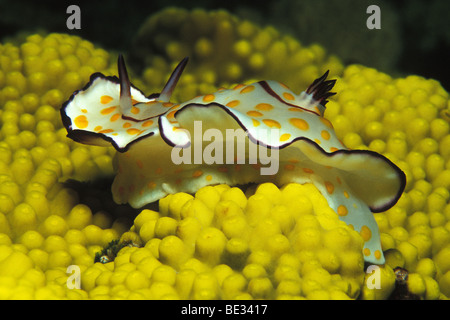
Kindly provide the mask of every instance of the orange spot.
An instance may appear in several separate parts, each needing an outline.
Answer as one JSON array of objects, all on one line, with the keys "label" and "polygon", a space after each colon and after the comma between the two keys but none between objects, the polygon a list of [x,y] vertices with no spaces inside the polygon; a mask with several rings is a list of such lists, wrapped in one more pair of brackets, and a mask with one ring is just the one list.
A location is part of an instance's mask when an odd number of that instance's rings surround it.
[{"label": "orange spot", "polygon": [[212,94],[208,94],[204,96],[203,99],[204,102],[210,102],[214,100],[215,98],[216,97]]},{"label": "orange spot", "polygon": [[128,128],[127,133],[131,135],[135,135],[141,132],[140,130],[133,128],[130,129],[129,130]]},{"label": "orange spot", "polygon": [[112,101],[113,99],[112,97],[107,95],[102,95],[104,96],[101,96],[100,100],[101,104],[106,104]]},{"label": "orange spot", "polygon": [[140,111],[140,109],[134,106],[131,108],[131,113],[136,114],[138,114]]},{"label": "orange spot", "polygon": [[287,141],[291,136],[290,134],[286,133],[280,136],[280,141]]},{"label": "orange spot", "polygon": [[146,105],[150,105],[158,103],[158,101],[156,100],[152,100],[144,103],[148,104]]},{"label": "orange spot", "polygon": [[155,188],[156,187],[156,183],[154,182],[149,182],[147,185],[148,188],[151,189]]},{"label": "orange spot", "polygon": [[176,179],[175,184],[179,185],[180,183],[181,185],[182,180],[183,179],[180,178]]},{"label": "orange spot", "polygon": [[381,254],[380,250],[376,250],[374,253],[374,255],[376,259],[380,259],[381,258]]},{"label": "orange spot", "polygon": [[270,119],[262,119],[263,123],[267,125],[267,126],[273,128],[271,127],[275,127],[279,129],[281,128],[281,127],[280,123],[274,120]]},{"label": "orange spot", "polygon": [[176,113],[176,110],[172,111],[167,115],[167,118],[174,118],[174,114]]},{"label": "orange spot", "polygon": [[303,110],[299,108],[293,107],[292,107],[288,109],[289,111],[298,112],[303,112]]},{"label": "orange spot", "polygon": [[254,127],[258,127],[260,124],[260,122],[254,119],[252,119],[253,125]]},{"label": "orange spot", "polygon": [[256,111],[250,110],[252,111],[248,111],[247,114],[248,115],[254,117],[258,117],[263,116],[263,114],[257,111]]},{"label": "orange spot", "polygon": [[134,105],[140,102],[132,98],[131,101],[132,99],[132,105]]},{"label": "orange spot", "polygon": [[286,164],[284,167],[285,169],[291,171],[295,169],[295,165],[291,164]]},{"label": "orange spot", "polygon": [[235,164],[234,168],[236,172],[237,171],[240,171],[241,169],[241,165],[239,164]]},{"label": "orange spot", "polygon": [[211,175],[207,175],[205,179],[208,181],[211,181],[212,180],[212,176]]},{"label": "orange spot", "polygon": [[228,172],[228,168],[226,167],[219,167],[218,170],[219,171],[224,173]]},{"label": "orange spot", "polygon": [[88,125],[88,121],[86,117],[87,116],[81,115],[74,119],[75,124],[78,128],[83,129],[87,127]]},{"label": "orange spot", "polygon": [[326,188],[328,193],[331,194],[334,192],[334,185],[330,182],[326,181],[325,184]]},{"label": "orange spot", "polygon": [[141,169],[143,168],[143,163],[139,158],[136,162],[137,166]]},{"label": "orange spot", "polygon": [[342,182],[340,178],[338,176],[336,179],[339,184],[342,184]]},{"label": "orange spot", "polygon": [[124,124],[123,123],[123,128],[126,128],[124,129],[129,128],[133,125],[132,124],[128,122]]},{"label": "orange spot", "polygon": [[290,124],[301,130],[307,130],[309,129],[309,125],[308,124],[305,120],[297,118],[293,118],[289,119]]},{"label": "orange spot", "polygon": [[199,177],[204,173],[200,170],[196,170],[192,175],[192,177],[197,178],[195,177]]},{"label": "orange spot", "polygon": [[313,174],[314,172],[312,169],[306,168],[301,169],[306,173]]},{"label": "orange spot", "polygon": [[155,173],[159,175],[160,174],[162,173],[162,169],[163,168],[159,167],[155,170]]},{"label": "orange spot", "polygon": [[370,240],[372,236],[372,232],[371,231],[368,227],[364,225],[361,229],[360,232],[360,234],[364,241],[366,241],[366,242]]},{"label": "orange spot", "polygon": [[255,106],[255,110],[256,109],[263,111],[269,111],[273,109],[274,108],[271,104],[265,103],[260,103]]},{"label": "orange spot", "polygon": [[240,91],[241,94],[243,94],[251,92],[255,89],[255,87],[251,85],[249,85],[247,86]]},{"label": "orange spot", "polygon": [[370,249],[366,248],[364,248],[363,252],[365,256],[369,256],[371,252],[370,253]]},{"label": "orange spot", "polygon": [[325,125],[331,129],[333,128],[333,127],[330,121],[323,117],[319,117],[319,120]]},{"label": "orange spot", "polygon": [[[99,131],[99,133],[104,133],[102,134],[111,133],[115,130],[111,129],[107,129]],[[118,133],[114,134],[112,135],[118,135],[116,134]]]},{"label": "orange spot", "polygon": [[173,103],[167,102],[166,102],[162,104],[164,107],[172,107],[173,105]]},{"label": "orange spot", "polygon": [[318,107],[316,106],[314,106],[314,110],[316,114],[320,115],[320,111]]},{"label": "orange spot", "polygon": [[321,133],[322,138],[326,140],[329,140],[330,138],[330,133],[328,131],[324,130],[322,130]]},{"label": "orange spot", "polygon": [[314,142],[320,145],[321,143],[321,141],[317,139],[314,139]]},{"label": "orange spot", "polygon": [[82,114],[83,113],[87,113],[88,111],[85,109],[81,109]]},{"label": "orange spot", "polygon": [[344,191],[343,193],[346,198],[348,199],[349,197],[349,195],[347,191]]},{"label": "orange spot", "polygon": [[153,125],[154,121],[152,120],[149,120],[145,121],[142,125],[142,127],[148,127],[152,125]]},{"label": "orange spot", "polygon": [[119,119],[120,118],[120,114],[116,113],[118,114],[114,114],[110,119],[111,122],[113,122]]},{"label": "orange spot", "polygon": [[100,112],[102,115],[106,115],[111,113],[118,107],[114,106],[113,107],[109,107],[101,110]]},{"label": "orange spot", "polygon": [[288,86],[282,83],[279,83],[283,88],[288,89],[289,89]]},{"label": "orange spot", "polygon": [[295,99],[293,95],[287,92],[285,92],[284,94],[283,92],[283,97],[287,100],[293,100]]},{"label": "orange spot", "polygon": [[334,152],[338,150],[339,149],[335,147],[331,147],[330,150],[330,152]]},{"label": "orange spot", "polygon": [[102,126],[96,126],[94,129],[94,131],[100,131],[102,128]]},{"label": "orange spot", "polygon": [[238,100],[233,100],[229,102],[225,105],[231,108],[233,108],[240,104],[240,101]]},{"label": "orange spot", "polygon": [[343,205],[339,205],[337,209],[337,212],[339,216],[345,216],[349,213],[348,212],[347,208]]}]

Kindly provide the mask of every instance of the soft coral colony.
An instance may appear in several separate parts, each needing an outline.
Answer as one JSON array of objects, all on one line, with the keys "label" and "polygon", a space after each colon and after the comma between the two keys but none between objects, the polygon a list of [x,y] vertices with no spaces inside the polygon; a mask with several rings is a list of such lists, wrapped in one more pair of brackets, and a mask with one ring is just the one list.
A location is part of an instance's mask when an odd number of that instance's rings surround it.
[{"label": "soft coral colony", "polygon": [[[61,103],[94,73],[116,74],[115,65],[108,66],[108,53],[78,38],[64,35],[31,36],[19,47],[9,44],[2,45],[0,83],[4,84],[0,97],[2,103],[1,204],[0,295],[5,298],[265,298],[341,299],[345,298],[386,299],[394,289],[394,267],[400,266],[409,270],[408,290],[424,299],[446,298],[450,293],[449,216],[449,157],[448,94],[435,81],[413,76],[398,80],[363,66],[348,66],[342,74],[339,62],[326,56],[319,46],[305,47],[271,29],[262,29],[222,12],[170,10],[155,15],[143,30],[156,28],[168,36],[157,44],[174,59],[191,52],[193,64],[179,79],[185,60],[170,77],[169,64],[162,56],[150,55],[150,65],[144,72],[144,84],[150,84],[153,92],[163,87],[161,94],[147,97],[130,84],[123,62],[119,62],[119,78],[95,74],[84,89],[74,94],[62,109],[64,128],[57,114]],[[186,143],[185,132],[197,118],[216,128],[245,128],[259,144],[280,148],[280,171],[276,176],[260,176],[260,165],[183,166],[178,172],[166,155],[171,146]],[[62,182],[71,177],[84,181],[113,173],[111,156],[115,154],[118,173],[112,189],[116,202],[128,202],[137,208],[159,198],[159,212],[144,208],[130,226],[104,210],[94,211],[80,203],[79,194]],[[299,96],[276,81],[260,81],[267,77],[296,86],[294,74],[302,74],[310,83],[328,69],[334,74],[336,97],[329,94],[333,83],[322,77]],[[175,15],[177,31],[191,28],[199,19],[211,26],[188,44],[175,30],[164,31],[163,20]],[[112,262],[94,265],[94,255],[115,238],[138,245],[122,248]],[[382,264],[381,271],[382,290],[369,290],[364,284],[364,260]],[[67,289],[66,267],[72,264],[81,266],[81,289]],[[248,71],[255,80],[244,85],[231,84],[234,74],[223,70],[223,60],[233,67],[226,70]],[[274,78],[275,52],[296,57]],[[258,128],[279,128],[277,139],[265,140]],[[113,145],[106,148],[84,146],[66,139],[66,128],[75,141]],[[244,192],[233,184],[252,182],[265,182]],[[215,92],[206,90],[221,85],[231,88]],[[196,56],[208,57],[208,52],[221,52],[198,62]],[[168,100],[179,78],[173,101]],[[353,150],[347,151],[338,139]]]}]

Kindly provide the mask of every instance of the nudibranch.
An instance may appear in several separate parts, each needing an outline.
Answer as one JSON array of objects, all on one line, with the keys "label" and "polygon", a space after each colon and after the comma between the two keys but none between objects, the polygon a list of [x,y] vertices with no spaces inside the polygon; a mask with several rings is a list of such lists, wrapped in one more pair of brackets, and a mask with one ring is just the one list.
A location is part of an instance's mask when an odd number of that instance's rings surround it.
[{"label": "nudibranch", "polygon": [[[123,57],[119,55],[118,64],[119,78],[106,76],[100,73],[94,73],[85,87],[73,93],[61,108],[61,116],[69,138],[81,143],[102,146],[113,146],[118,151],[115,160],[116,176],[112,186],[113,199],[118,203],[129,203],[132,207],[138,208],[172,193],[181,192],[193,193],[203,186],[223,183],[233,185],[252,183],[272,182],[280,186],[289,183],[313,183],[328,201],[329,205],[343,221],[359,232],[364,240],[363,254],[367,262],[378,264],[385,263],[378,228],[372,212],[385,211],[395,204],[403,192],[406,182],[405,174],[387,158],[375,152],[364,150],[349,150],[337,139],[331,123],[324,117],[325,105],[336,80],[326,80],[328,72],[313,82],[306,90],[297,95],[284,85],[275,81],[261,81],[247,85],[238,85],[231,89],[219,89],[216,93],[200,96],[183,103],[171,103],[170,97],[187,62],[187,57],[177,66],[160,94],[145,95],[130,83]],[[261,174],[260,170],[266,163],[261,151],[277,155],[277,172],[270,174]],[[236,136],[227,136],[229,130],[245,130],[245,148],[241,149],[243,141],[233,146]],[[214,161],[198,161],[195,150],[205,150],[209,148]],[[188,153],[186,159],[194,161],[175,161],[173,156],[193,149],[195,154]],[[230,162],[220,147],[231,145],[231,149],[225,150],[233,155]],[[256,158],[251,152],[252,148],[259,148]]]}]

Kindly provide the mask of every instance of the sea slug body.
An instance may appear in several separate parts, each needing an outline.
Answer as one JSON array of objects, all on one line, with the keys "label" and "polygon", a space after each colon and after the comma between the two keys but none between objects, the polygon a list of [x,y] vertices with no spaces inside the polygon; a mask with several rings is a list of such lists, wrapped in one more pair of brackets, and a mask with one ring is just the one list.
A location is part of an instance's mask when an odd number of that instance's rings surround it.
[{"label": "sea slug body", "polygon": [[[236,185],[250,183],[272,182],[279,186],[294,182],[302,184],[313,183],[327,199],[329,205],[341,219],[360,233],[364,241],[363,253],[366,261],[378,264],[385,263],[380,243],[378,227],[372,213],[384,211],[393,206],[401,196],[406,184],[405,174],[387,158],[375,152],[366,150],[348,150],[336,137],[332,124],[323,116],[328,97],[335,93],[330,92],[336,80],[326,80],[328,72],[313,82],[307,90],[297,95],[284,85],[275,81],[261,81],[246,85],[238,85],[231,89],[224,89],[177,104],[170,102],[170,97],[187,63],[187,58],[183,59],[175,69],[162,92],[147,97],[130,83],[123,58],[119,56],[118,66],[119,78],[105,76],[99,73],[93,74],[88,84],[81,90],[77,91],[62,105],[61,116],[70,138],[81,143],[104,146],[113,145],[117,151],[117,174],[112,187],[114,199],[117,203],[128,203],[137,208],[177,192],[194,193],[203,186],[221,184]],[[223,151],[220,157],[216,152],[234,140],[226,134],[229,129],[245,131],[245,139],[238,142],[236,155],[229,160]],[[214,162],[198,161],[190,151],[200,148],[205,151],[208,147],[215,150]],[[261,174],[267,162],[261,150],[276,156],[276,171],[268,174]],[[173,155],[176,148],[186,161],[175,163]],[[206,146],[204,140],[210,141],[214,139],[205,137],[207,130],[213,130],[215,141]],[[259,152],[253,157],[251,151],[258,148]]]}]

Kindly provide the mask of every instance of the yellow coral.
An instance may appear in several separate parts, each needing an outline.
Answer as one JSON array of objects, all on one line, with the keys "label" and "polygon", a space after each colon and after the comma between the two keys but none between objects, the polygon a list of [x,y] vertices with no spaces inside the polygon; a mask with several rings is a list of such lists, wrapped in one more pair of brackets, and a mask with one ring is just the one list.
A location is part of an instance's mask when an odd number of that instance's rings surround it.
[{"label": "yellow coral", "polygon": [[[117,258],[111,263],[112,273],[108,281],[97,272],[98,264],[88,267],[81,276],[83,289],[89,292],[89,297],[95,298],[97,293],[92,287],[93,282],[111,287],[108,293],[101,291],[102,296],[108,294],[111,298],[130,297],[132,289],[148,288],[164,282],[163,290],[172,298],[211,299],[234,299],[246,294],[253,298],[291,298],[300,296],[314,298],[335,296],[357,298],[364,277],[362,249],[362,240],[359,234],[347,227],[327,205],[317,189],[311,185],[290,184],[280,190],[273,184],[267,183],[259,186],[254,194],[246,197],[240,189],[221,185],[199,189],[195,197],[180,193],[161,199],[161,213],[145,209],[137,216],[131,229],[147,236],[146,227],[149,223],[156,229],[160,226],[164,231],[152,233],[152,237],[142,237],[142,248],[126,248],[121,250]],[[198,202],[205,205],[196,207],[195,216],[207,216],[211,199],[215,199],[215,218],[201,221],[198,228],[187,226],[194,223],[193,216],[183,213]],[[226,235],[227,222],[241,218],[245,232],[231,236]],[[254,200],[267,202],[267,215],[256,221],[251,221],[258,212],[258,207],[246,205]],[[303,203],[310,204],[311,210],[293,209]],[[149,293],[146,298],[159,298],[162,294]],[[280,220],[279,212],[284,212],[289,216]],[[281,200],[270,196],[275,192],[279,193]],[[145,276],[150,280],[137,281]],[[157,239],[156,248],[152,242]]]},{"label": "yellow coral", "polygon": [[[449,199],[447,174],[449,159],[444,150],[449,134],[449,122],[439,116],[449,108],[448,94],[435,80],[428,80],[418,76],[410,76],[404,79],[392,79],[387,75],[370,68],[354,65],[346,68],[343,77],[338,80],[336,90],[341,92],[327,106],[326,116],[334,124],[339,124],[336,128],[337,134],[346,141],[352,135],[352,141],[358,141],[352,146],[357,149],[373,148],[382,153],[400,166],[407,176],[406,192],[402,196],[397,205],[385,212],[374,214],[380,227],[382,243],[384,250],[396,248],[387,252],[386,257],[387,264],[393,268],[397,266],[404,267],[413,274],[409,285],[412,292],[425,299],[435,299],[440,296],[436,292],[437,283],[431,282],[441,279],[441,291],[445,292],[446,284],[444,275],[447,270],[448,257],[445,253],[450,240],[448,217],[445,213],[449,206]],[[377,134],[370,131],[376,127]],[[373,94],[374,90],[378,90],[378,95]],[[340,126],[340,122],[345,122],[345,126]],[[427,285],[430,291],[426,293]],[[366,106],[362,109],[358,106]]]},{"label": "yellow coral", "polygon": [[[208,12],[203,9],[188,10],[179,8],[168,8],[149,17],[143,25],[134,40],[137,49],[132,51],[133,59],[144,65],[143,78],[149,91],[158,90],[165,82],[173,64],[186,56],[190,56],[190,65],[185,72],[174,95],[179,101],[185,101],[197,95],[211,93],[221,86],[228,87],[232,84],[257,79],[280,79],[296,92],[301,91],[327,70],[330,70],[330,76],[340,75],[343,69],[341,62],[334,55],[327,56],[323,48],[318,45],[304,46],[291,36],[284,35],[272,27],[260,27],[246,20],[242,20],[222,10]],[[171,20],[171,25],[165,22]],[[144,49],[142,43],[146,44]]]},{"label": "yellow coral", "polygon": [[0,44],[1,64],[0,71],[2,82],[0,93],[1,134],[0,187],[1,234],[0,267],[3,279],[1,289],[2,298],[20,299],[86,298],[86,292],[79,290],[70,290],[66,285],[66,268],[72,264],[79,265],[82,270],[93,264],[92,255],[122,233],[117,223],[117,230],[106,227],[102,229],[92,224],[93,214],[89,207],[79,204],[78,195],[62,183],[70,177],[86,179],[92,174],[99,176],[98,172],[112,173],[111,161],[103,161],[101,170],[95,161],[103,156],[108,155],[108,151],[97,151],[93,148],[76,147],[67,140],[59,118],[59,108],[65,97],[88,80],[91,73],[99,69],[108,74],[109,56],[103,49],[97,49],[90,43],[78,37],[60,34],[52,34],[45,37],[31,34],[18,48],[10,43]]}]

